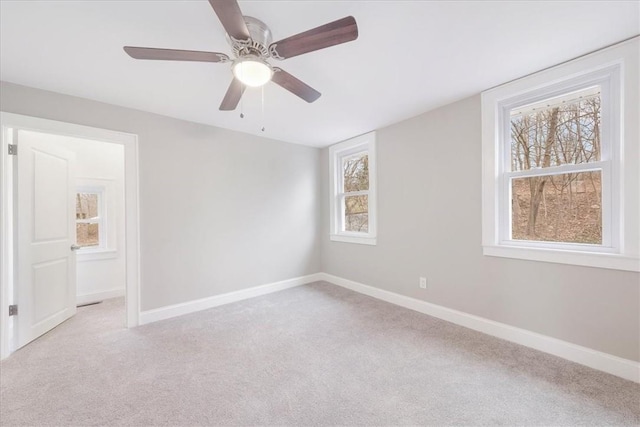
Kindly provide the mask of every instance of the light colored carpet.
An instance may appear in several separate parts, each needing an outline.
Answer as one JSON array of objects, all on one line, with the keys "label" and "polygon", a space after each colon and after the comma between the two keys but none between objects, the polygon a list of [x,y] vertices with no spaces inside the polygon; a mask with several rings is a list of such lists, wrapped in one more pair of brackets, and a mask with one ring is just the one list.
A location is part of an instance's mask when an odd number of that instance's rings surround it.
[{"label": "light colored carpet", "polygon": [[0,421],[1,425],[183,425],[558,425],[640,425],[640,386],[631,382],[321,282],[129,330],[123,329],[124,307],[122,299],[79,309],[78,315],[13,355],[1,364]]}]

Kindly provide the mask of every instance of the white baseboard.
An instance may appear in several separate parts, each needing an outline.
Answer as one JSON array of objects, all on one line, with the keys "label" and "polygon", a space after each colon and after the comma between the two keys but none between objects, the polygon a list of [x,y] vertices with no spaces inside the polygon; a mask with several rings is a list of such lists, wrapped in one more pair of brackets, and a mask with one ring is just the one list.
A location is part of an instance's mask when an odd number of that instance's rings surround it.
[{"label": "white baseboard", "polygon": [[200,299],[154,309],[140,312],[139,324],[142,325],[191,313],[238,301],[247,299],[283,290],[321,280],[321,272],[309,275],[244,289]]},{"label": "white baseboard", "polygon": [[635,382],[640,382],[640,363],[574,344],[544,335],[438,305],[384,290],[346,279],[325,273],[319,273],[319,279],[387,302],[413,310],[496,337],[519,344],[566,359]]},{"label": "white baseboard", "polygon": [[78,295],[76,298],[76,304],[79,305],[88,304],[97,302],[112,298],[121,297],[125,295],[125,288],[119,288],[117,289],[113,289],[108,291],[98,292],[88,294]]},{"label": "white baseboard", "polygon": [[477,316],[442,306],[391,292],[325,273],[317,273],[295,278],[196,300],[140,312],[140,325],[171,318],[222,305],[263,295],[322,280],[372,297],[493,336],[557,356],[640,384],[640,363],[574,344],[558,339]]}]

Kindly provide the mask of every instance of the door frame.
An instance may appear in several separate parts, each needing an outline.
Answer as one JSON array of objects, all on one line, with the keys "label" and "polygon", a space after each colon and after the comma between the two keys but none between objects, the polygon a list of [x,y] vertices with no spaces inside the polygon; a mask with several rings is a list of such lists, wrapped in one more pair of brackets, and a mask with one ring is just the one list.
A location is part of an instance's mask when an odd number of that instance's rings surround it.
[{"label": "door frame", "polygon": [[15,181],[14,174],[13,156],[8,155],[9,137],[7,128],[15,128],[100,141],[122,145],[124,149],[125,177],[125,223],[126,273],[125,285],[126,325],[131,328],[139,325],[140,307],[139,181],[138,136],[133,134],[16,114],[0,112],[0,126],[2,131],[0,161],[2,166],[0,176],[0,200],[1,204],[0,215],[2,242],[0,246],[0,359],[6,358],[15,349],[14,338],[15,329],[7,311],[12,301],[16,260],[15,244],[16,228],[13,223],[15,209],[14,188]]}]

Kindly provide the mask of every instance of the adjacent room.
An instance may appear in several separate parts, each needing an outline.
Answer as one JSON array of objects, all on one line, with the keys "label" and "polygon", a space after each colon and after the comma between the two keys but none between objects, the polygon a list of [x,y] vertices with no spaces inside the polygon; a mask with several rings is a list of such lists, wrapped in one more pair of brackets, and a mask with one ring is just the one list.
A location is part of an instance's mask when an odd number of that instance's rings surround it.
[{"label": "adjacent room", "polygon": [[4,426],[251,426],[274,425],[303,426],[640,425],[640,1],[248,1],[244,0],[48,1],[0,0],[0,424]]}]

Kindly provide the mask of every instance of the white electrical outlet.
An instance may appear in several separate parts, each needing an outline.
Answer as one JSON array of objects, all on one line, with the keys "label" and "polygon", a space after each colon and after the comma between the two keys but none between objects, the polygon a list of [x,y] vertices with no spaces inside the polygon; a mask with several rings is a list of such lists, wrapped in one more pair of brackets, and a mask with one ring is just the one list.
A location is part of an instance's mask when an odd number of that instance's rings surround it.
[{"label": "white electrical outlet", "polygon": [[425,277],[420,277],[419,281],[419,285],[421,289],[426,289],[427,287],[427,278]]}]

